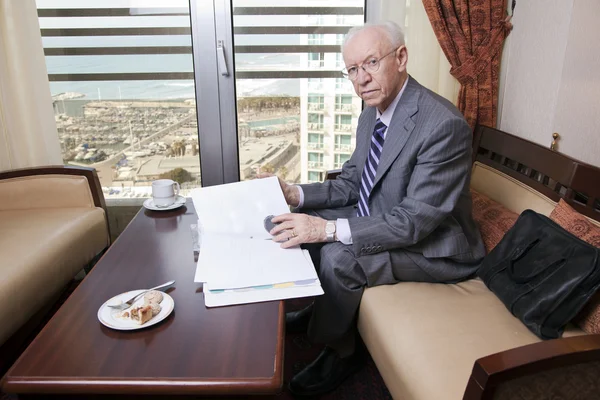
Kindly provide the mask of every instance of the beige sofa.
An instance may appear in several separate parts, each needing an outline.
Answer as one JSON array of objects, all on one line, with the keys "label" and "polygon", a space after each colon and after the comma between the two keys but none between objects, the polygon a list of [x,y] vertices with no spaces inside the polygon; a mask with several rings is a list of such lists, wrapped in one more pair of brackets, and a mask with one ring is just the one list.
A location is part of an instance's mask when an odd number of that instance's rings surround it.
[{"label": "beige sofa", "polygon": [[71,279],[84,267],[110,245],[106,212],[100,185],[95,170],[86,168],[58,166],[53,167],[7,171],[0,174],[0,276],[0,345],[4,344],[28,321],[41,310],[49,307]]},{"label": "beige sofa", "polygon": [[[458,284],[403,283],[366,289],[361,303],[358,324],[360,333],[392,396],[397,399],[447,400],[488,398],[503,399],[585,398],[586,390],[593,394],[592,398],[600,398],[600,335],[586,335],[577,327],[568,325],[563,338],[576,338],[543,342],[525,327],[479,279],[472,279]],[[549,174],[570,176],[571,181],[576,181],[577,162],[534,144],[490,128],[478,128],[475,149],[478,161],[473,166],[472,188],[518,213],[530,208],[548,216],[557,203],[559,196],[573,196],[577,189]],[[584,381],[573,388],[574,383],[566,384],[565,379],[576,379]],[[600,183],[600,168],[586,177],[594,176]],[[563,170],[571,167],[569,162],[574,163],[574,172]],[[587,173],[595,168],[580,166]],[[557,396],[557,391],[565,391],[565,397]],[[564,368],[580,368],[570,372]],[[549,198],[534,187],[553,197]]]}]

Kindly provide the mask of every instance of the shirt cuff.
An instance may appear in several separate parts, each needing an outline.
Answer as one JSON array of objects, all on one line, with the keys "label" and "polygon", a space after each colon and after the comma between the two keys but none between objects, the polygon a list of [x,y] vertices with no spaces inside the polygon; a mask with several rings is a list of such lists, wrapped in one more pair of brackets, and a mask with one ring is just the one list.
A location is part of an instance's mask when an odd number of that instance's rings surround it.
[{"label": "shirt cuff", "polygon": [[298,185],[295,186],[298,188],[299,194],[299,204],[294,208],[302,208],[304,201],[304,194],[302,188]]},{"label": "shirt cuff", "polygon": [[338,240],[342,243],[346,245],[350,245],[353,243],[349,225],[348,219],[338,218],[336,222],[336,233]]}]

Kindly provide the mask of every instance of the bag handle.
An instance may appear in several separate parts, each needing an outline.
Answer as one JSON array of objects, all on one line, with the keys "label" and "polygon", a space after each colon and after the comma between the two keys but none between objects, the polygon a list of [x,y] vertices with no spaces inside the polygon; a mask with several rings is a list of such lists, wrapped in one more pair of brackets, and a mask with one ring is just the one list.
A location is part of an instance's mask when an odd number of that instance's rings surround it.
[{"label": "bag handle", "polygon": [[[506,269],[505,265],[506,265],[507,260],[516,259],[521,257],[525,251],[529,250],[532,247],[539,241],[539,239],[535,239],[522,249],[517,247],[513,249],[505,258],[501,259],[495,264],[491,267],[485,269],[485,273],[480,277],[485,281],[487,286],[497,274]],[[512,262],[508,260],[509,264]]]},{"label": "bag handle", "polygon": [[552,261],[549,261],[546,267],[542,268],[537,271],[525,276],[517,276],[515,269],[515,263],[522,258],[534,247],[539,243],[540,239],[538,238],[529,243],[528,245],[521,249],[521,248],[516,249],[515,253],[509,262],[508,273],[512,280],[517,283],[522,284],[527,283],[547,270],[561,264],[565,263],[567,259],[561,255],[556,259]]}]

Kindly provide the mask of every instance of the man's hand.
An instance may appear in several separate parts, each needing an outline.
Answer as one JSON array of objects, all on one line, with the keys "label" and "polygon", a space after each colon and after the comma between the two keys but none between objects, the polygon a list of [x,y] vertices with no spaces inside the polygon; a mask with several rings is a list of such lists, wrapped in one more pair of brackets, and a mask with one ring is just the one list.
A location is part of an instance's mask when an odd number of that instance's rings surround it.
[{"label": "man's hand", "polygon": [[327,237],[325,230],[326,220],[319,217],[311,216],[304,214],[287,213],[277,216],[272,219],[272,223],[279,223],[269,232],[273,236],[273,240],[282,243],[281,248],[288,248],[299,245],[303,243],[310,243],[327,242]]},{"label": "man's hand", "polygon": [[[278,176],[278,180],[286,201],[289,206],[296,207],[299,205],[300,199],[299,189],[296,186],[288,184],[279,177]],[[270,177],[275,175],[268,173],[262,173],[257,175],[257,178],[265,178]]]}]

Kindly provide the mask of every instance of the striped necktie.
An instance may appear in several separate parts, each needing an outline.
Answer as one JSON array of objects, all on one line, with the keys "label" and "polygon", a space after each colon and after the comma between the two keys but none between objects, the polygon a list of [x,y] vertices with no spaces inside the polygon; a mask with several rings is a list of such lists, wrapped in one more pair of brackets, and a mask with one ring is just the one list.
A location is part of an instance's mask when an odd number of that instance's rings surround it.
[{"label": "striped necktie", "polygon": [[370,150],[362,173],[360,191],[360,199],[358,205],[357,217],[366,216],[370,215],[368,204],[369,195],[373,187],[377,169],[382,152],[384,143],[384,133],[387,127],[384,123],[377,119],[371,141]]}]

